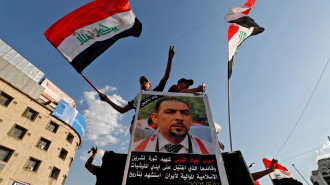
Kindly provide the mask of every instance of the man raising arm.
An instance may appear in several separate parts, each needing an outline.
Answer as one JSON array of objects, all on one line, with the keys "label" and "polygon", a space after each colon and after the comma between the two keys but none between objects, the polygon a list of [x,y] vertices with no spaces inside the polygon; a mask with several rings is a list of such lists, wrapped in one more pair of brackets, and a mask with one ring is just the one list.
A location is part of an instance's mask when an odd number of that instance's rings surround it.
[{"label": "man raising arm", "polygon": [[195,93],[201,92],[205,92],[205,86],[201,85],[195,88],[188,89],[194,83],[192,79],[188,79],[182,78],[179,80],[178,79],[177,85],[172,85],[168,91],[168,92],[172,92],[187,93],[194,93],[195,95],[199,95]]},{"label": "man raising arm", "polygon": [[271,167],[267,169],[262,171],[252,173],[252,176],[255,181],[270,173],[274,172],[277,167],[277,164],[275,167],[275,164],[279,161],[275,159],[272,159],[270,166]]},{"label": "man raising arm", "polygon": [[[141,76],[140,79],[140,90],[149,91],[158,91],[162,92],[170,75],[171,68],[172,64],[172,60],[175,54],[174,47],[175,46],[170,46],[169,50],[167,66],[165,72],[165,73],[159,84],[156,88],[152,89],[152,86],[150,82],[145,76]],[[100,93],[99,95],[101,100],[106,102],[116,110],[121,113],[123,114],[132,109],[136,109],[137,103],[137,97],[136,97],[126,105],[123,107],[119,106],[110,100],[107,96],[107,95]]]},{"label": "man raising arm", "polygon": [[93,154],[92,155],[86,162],[85,164],[85,168],[90,172],[93,173],[93,172],[95,165],[92,164],[93,161],[97,153],[98,149],[98,147],[94,148],[93,146],[92,149],[91,148]]}]

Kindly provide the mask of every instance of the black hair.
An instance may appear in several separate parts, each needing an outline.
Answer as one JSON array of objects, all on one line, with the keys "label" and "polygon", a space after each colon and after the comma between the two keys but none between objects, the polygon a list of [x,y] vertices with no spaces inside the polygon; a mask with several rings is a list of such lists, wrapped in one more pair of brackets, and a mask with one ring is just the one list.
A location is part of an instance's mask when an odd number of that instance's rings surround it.
[{"label": "black hair", "polygon": [[181,102],[187,105],[190,110],[190,106],[184,101],[176,98],[170,97],[172,98],[165,98],[161,99],[156,103],[155,112],[158,113],[159,111],[160,104],[165,101],[174,101]]}]

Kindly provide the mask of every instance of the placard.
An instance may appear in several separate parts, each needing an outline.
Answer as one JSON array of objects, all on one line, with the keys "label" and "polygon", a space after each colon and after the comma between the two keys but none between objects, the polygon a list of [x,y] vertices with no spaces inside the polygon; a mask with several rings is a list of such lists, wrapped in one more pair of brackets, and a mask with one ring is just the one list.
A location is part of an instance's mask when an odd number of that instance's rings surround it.
[{"label": "placard", "polygon": [[139,95],[139,100],[134,122],[131,142],[123,181],[123,185],[199,185],[228,185],[228,182],[214,126],[214,122],[210,110],[207,95],[196,96],[191,94],[181,93],[146,92],[142,91]]}]

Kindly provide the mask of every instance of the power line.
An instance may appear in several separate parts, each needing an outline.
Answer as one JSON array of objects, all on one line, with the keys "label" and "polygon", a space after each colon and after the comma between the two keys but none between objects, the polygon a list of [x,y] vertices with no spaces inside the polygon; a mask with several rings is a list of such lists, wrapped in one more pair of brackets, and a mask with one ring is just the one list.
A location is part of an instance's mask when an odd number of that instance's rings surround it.
[{"label": "power line", "polygon": [[275,156],[275,159],[278,155],[282,150],[288,141],[294,131],[299,123],[302,117],[310,102],[313,96],[324,73],[330,60],[330,56],[323,70],[313,91],[303,110],[295,124],[294,127],[287,138],[286,139],[285,141]]},{"label": "power line", "polygon": [[317,147],[304,152],[296,155],[294,156],[292,156],[283,160],[280,160],[284,162],[285,161],[295,158],[310,152],[313,151],[314,151],[322,147],[324,145],[319,146]]},{"label": "power line", "polygon": [[[301,153],[287,158],[283,160],[280,161],[283,162],[284,162],[298,157],[308,153],[316,150],[324,146],[325,145],[321,145],[321,146],[316,147],[312,149],[310,149],[306,151]],[[321,151],[322,152],[324,157],[326,158],[326,155]],[[262,169],[258,169],[260,170],[256,170],[259,171],[264,170]]]}]

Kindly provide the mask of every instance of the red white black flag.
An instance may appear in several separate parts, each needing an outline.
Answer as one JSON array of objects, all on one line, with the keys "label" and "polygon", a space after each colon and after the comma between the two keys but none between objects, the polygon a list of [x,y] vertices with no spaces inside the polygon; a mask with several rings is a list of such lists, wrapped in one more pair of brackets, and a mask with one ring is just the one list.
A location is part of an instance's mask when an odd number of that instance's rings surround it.
[{"label": "red white black flag", "polygon": [[246,17],[250,11],[255,2],[255,0],[248,0],[243,6],[239,6],[231,7],[225,17],[225,20],[228,22],[232,23],[236,22],[237,23],[236,21],[243,17]]},{"label": "red white black flag", "polygon": [[78,73],[80,73],[95,59],[119,39],[130,36],[140,37],[142,29],[142,24],[136,17],[130,7],[128,0],[96,0],[79,8],[65,16],[50,27],[46,31],[44,34],[49,41],[70,63],[75,68]]},{"label": "red white black flag", "polygon": [[[277,163],[275,163],[275,171],[269,174],[270,177],[273,182],[274,185],[302,185],[302,183],[296,180],[292,174],[292,173],[288,171],[285,167]],[[269,159],[264,158],[263,160],[264,164],[267,169],[270,168],[271,161],[267,160]]]},{"label": "red white black flag", "polygon": [[230,8],[225,18],[225,20],[233,24],[230,25],[228,31],[228,79],[230,79],[232,72],[234,64],[234,60],[237,49],[242,43],[245,40],[249,37],[260,33],[264,31],[264,28],[260,27],[253,19],[246,15],[250,12],[250,11],[255,1],[256,0],[248,0],[245,4],[244,6],[238,6]]}]

